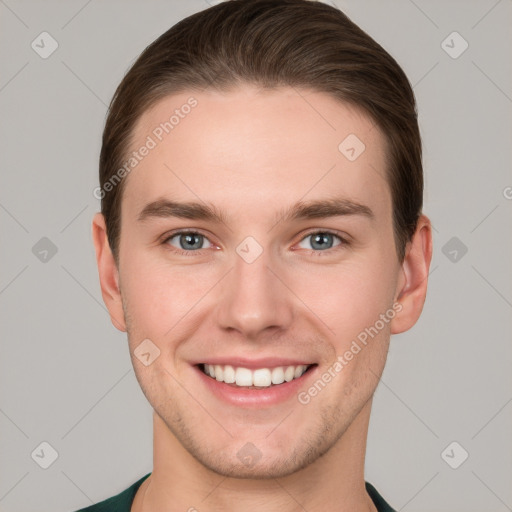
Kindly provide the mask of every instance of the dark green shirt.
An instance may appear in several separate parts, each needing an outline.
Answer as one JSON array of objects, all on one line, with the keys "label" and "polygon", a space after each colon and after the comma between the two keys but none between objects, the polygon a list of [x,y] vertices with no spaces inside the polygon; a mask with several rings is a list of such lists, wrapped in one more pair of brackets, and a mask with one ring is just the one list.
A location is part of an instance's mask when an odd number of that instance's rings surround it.
[{"label": "dark green shirt", "polygon": [[[138,489],[143,482],[151,473],[147,474],[124,491],[115,496],[91,506],[81,509],[75,512],[130,512],[131,507],[135,496]],[[366,482],[366,489],[379,512],[396,512],[387,503],[378,492],[370,483]]]}]

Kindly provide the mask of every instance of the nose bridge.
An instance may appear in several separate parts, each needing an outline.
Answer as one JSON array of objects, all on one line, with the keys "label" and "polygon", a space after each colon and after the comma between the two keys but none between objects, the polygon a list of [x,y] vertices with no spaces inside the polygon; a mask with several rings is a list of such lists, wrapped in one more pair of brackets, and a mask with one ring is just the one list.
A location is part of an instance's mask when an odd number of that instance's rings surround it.
[{"label": "nose bridge", "polygon": [[293,314],[291,301],[285,287],[270,269],[273,265],[269,253],[249,239],[243,242],[238,246],[233,259],[233,268],[224,281],[218,308],[218,320],[221,328],[237,330],[247,338],[254,338],[267,329],[285,329],[290,325]]}]

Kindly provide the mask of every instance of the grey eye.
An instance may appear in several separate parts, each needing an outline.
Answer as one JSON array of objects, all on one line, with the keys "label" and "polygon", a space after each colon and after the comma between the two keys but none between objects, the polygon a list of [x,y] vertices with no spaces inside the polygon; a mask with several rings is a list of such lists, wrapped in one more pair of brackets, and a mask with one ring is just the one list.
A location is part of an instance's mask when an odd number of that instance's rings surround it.
[{"label": "grey eye", "polygon": [[[337,235],[327,232],[318,232],[314,233],[311,233],[304,238],[300,243],[299,246],[306,249],[324,250],[329,249],[340,244],[342,240]],[[311,240],[310,247],[305,247],[301,245],[307,240]],[[334,244],[334,239],[338,239],[340,241],[336,244]]]},{"label": "grey eye", "polygon": [[[168,239],[168,243],[174,247],[184,250],[198,250],[206,247],[202,247],[203,243],[205,242],[211,245],[207,238],[203,235],[199,233],[191,232],[181,232],[183,233],[178,233],[172,236]],[[176,245],[175,240],[176,238],[179,245]]]}]

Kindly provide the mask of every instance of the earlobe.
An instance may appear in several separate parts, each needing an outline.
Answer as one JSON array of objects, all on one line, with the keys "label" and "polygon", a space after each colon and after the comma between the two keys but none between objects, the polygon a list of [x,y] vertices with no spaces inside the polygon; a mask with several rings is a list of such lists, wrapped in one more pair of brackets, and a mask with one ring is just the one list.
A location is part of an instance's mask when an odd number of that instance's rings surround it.
[{"label": "earlobe", "polygon": [[430,221],[425,215],[421,215],[418,221],[416,230],[407,247],[406,255],[403,261],[395,295],[395,301],[401,304],[401,310],[391,322],[391,334],[397,334],[409,330],[417,321],[422,311],[426,296],[429,270],[432,256],[432,230]]},{"label": "earlobe", "polygon": [[93,219],[92,228],[92,236],[96,254],[96,258],[103,300],[109,312],[112,323],[120,331],[126,332],[126,327],[119,284],[119,278],[118,269],[108,241],[105,221],[102,213],[96,213]]}]

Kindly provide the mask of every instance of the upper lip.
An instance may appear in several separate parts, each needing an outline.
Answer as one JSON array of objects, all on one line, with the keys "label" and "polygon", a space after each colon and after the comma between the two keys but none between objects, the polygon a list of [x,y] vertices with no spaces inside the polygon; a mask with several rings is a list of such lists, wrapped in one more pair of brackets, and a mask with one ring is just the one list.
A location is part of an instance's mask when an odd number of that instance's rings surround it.
[{"label": "upper lip", "polygon": [[249,359],[241,357],[234,357],[215,357],[205,358],[204,360],[193,362],[194,365],[202,364],[217,365],[230,365],[234,367],[241,367],[249,369],[268,368],[304,365],[308,366],[316,363],[311,361],[307,361],[295,358],[286,358],[268,357],[256,359]]}]

